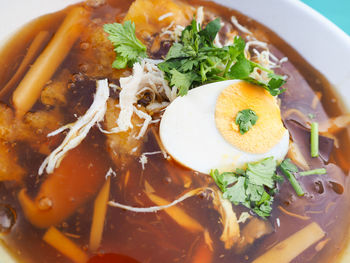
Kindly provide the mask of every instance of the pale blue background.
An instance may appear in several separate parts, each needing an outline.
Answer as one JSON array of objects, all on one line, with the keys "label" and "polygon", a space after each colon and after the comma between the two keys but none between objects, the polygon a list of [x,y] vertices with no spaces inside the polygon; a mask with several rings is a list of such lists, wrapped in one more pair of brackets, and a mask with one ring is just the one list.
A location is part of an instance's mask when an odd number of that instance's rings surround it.
[{"label": "pale blue background", "polygon": [[326,17],[348,34],[350,35],[350,0],[301,0],[305,3],[313,8]]}]

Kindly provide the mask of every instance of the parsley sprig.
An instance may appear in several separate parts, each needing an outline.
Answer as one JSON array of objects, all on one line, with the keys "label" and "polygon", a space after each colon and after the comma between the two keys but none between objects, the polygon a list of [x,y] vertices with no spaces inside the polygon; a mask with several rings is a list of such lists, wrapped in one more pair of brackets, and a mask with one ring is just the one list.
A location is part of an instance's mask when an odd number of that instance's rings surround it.
[{"label": "parsley sprig", "polygon": [[[280,87],[286,82],[282,76],[277,75],[271,70],[267,69],[256,63],[247,59],[244,53],[246,42],[240,37],[235,37],[233,45],[226,46],[219,48],[214,45],[214,40],[221,27],[220,19],[218,18],[207,24],[205,28],[198,26],[197,22],[194,18],[191,24],[184,29],[179,43],[174,43],[170,49],[166,57],[164,62],[160,63],[158,66],[164,73],[171,86],[176,86],[178,89],[178,95],[183,96],[187,94],[188,90],[196,87],[202,84],[231,79],[241,79],[260,86],[266,89],[274,96],[280,94],[285,90]],[[250,75],[256,67],[268,73],[269,81],[265,83],[252,78]]]},{"label": "parsley sprig", "polygon": [[140,58],[144,58],[147,57],[147,50],[145,45],[136,37],[135,32],[135,24],[130,21],[125,21],[124,24],[117,23],[109,24],[104,24],[104,31],[109,34],[108,38],[114,46],[114,51],[116,52],[117,56],[115,60],[111,66],[118,69],[122,69],[127,66],[132,67],[132,65],[140,60]]},{"label": "parsley sprig", "polygon": [[238,169],[234,172],[227,172],[221,173],[217,170],[212,170],[210,174],[223,193],[223,197],[229,200],[236,205],[241,204],[252,210],[259,216],[263,218],[269,217],[271,214],[274,197],[273,196],[278,190],[276,186],[277,181],[283,180],[284,179],[276,174],[276,162],[273,157],[272,157],[261,160],[263,161],[252,163],[247,163],[247,170]]},{"label": "parsley sprig", "polygon": [[236,116],[235,123],[236,124],[239,126],[239,130],[242,135],[248,131],[254,125],[255,125],[258,119],[258,117],[254,111],[250,109],[245,109],[240,111],[239,111]]}]

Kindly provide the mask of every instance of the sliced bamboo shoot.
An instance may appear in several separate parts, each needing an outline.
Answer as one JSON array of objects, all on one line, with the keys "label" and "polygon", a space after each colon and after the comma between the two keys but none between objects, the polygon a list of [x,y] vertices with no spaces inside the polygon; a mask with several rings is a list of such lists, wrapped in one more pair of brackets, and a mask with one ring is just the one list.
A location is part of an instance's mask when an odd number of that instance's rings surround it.
[{"label": "sliced bamboo shoot", "polygon": [[55,228],[54,227],[50,227],[44,235],[43,240],[56,249],[61,253],[76,263],[86,263],[89,259],[85,252],[79,248],[79,247],[63,234]]},{"label": "sliced bamboo shoot", "polygon": [[90,236],[90,243],[89,247],[91,251],[96,251],[100,245],[102,238],[103,231],[105,220],[106,215],[109,196],[110,190],[110,177],[108,177],[102,188],[97,196],[97,197],[94,203],[94,209],[91,229]]},{"label": "sliced bamboo shoot", "polygon": [[318,241],[322,239],[325,235],[324,231],[321,228],[317,223],[313,222],[276,245],[269,250],[265,253],[253,261],[253,263],[263,263],[267,262],[272,263],[286,263],[290,262],[299,255],[305,250]]},{"label": "sliced bamboo shoot", "polygon": [[60,27],[48,45],[34,63],[22,80],[14,92],[12,100],[16,110],[16,115],[20,118],[33,106],[39,97],[43,86],[48,82],[67,55],[73,45],[80,35],[87,20],[89,14],[87,10],[81,7],[74,7],[68,14]]}]

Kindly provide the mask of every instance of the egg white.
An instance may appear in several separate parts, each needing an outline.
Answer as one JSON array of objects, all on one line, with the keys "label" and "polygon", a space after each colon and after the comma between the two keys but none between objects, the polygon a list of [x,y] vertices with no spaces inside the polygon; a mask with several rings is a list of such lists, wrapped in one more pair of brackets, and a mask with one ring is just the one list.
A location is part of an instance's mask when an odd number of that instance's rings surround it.
[{"label": "egg white", "polygon": [[274,157],[278,162],[282,161],[288,152],[289,142],[289,134],[287,130],[281,140],[267,152],[262,154],[255,154],[242,151],[229,143],[225,140],[216,127],[215,118],[215,110],[217,98],[223,90],[232,84],[241,80],[228,80],[209,84],[190,90],[186,96],[177,98],[168,106],[163,115],[160,125],[160,138],[166,150],[176,161],[189,168],[208,175],[212,169],[218,169],[221,171],[231,171],[243,167],[246,163],[251,162],[259,161],[267,157]]}]

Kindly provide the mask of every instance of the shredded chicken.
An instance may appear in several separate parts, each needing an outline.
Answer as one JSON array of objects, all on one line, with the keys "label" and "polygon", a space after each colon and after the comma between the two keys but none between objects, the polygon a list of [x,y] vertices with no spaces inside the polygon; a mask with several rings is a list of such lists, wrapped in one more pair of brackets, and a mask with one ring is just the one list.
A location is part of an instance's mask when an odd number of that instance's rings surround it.
[{"label": "shredded chicken", "polygon": [[114,201],[110,201],[107,203],[111,206],[123,209],[134,212],[143,213],[151,213],[163,210],[167,208],[169,208],[176,205],[181,202],[189,198],[199,194],[205,190],[206,189],[201,188],[197,188],[188,192],[172,202],[166,205],[159,206],[145,207],[134,207],[126,205],[124,205]]},{"label": "shredded chicken", "polygon": [[220,240],[224,242],[225,248],[225,249],[229,249],[233,247],[233,245],[237,242],[240,237],[240,230],[236,215],[233,210],[232,205],[229,201],[223,198],[221,192],[218,190],[213,190],[213,203],[215,208],[219,213],[221,215],[221,219],[220,220],[224,227]]},{"label": "shredded chicken", "polygon": [[44,170],[49,174],[53,172],[55,168],[57,168],[64,157],[68,151],[78,146],[87,135],[90,130],[94,125],[103,120],[107,107],[106,103],[109,96],[109,90],[108,83],[107,79],[97,81],[97,90],[92,104],[85,114],[81,117],[74,123],[68,124],[49,134],[48,136],[53,136],[58,134],[62,132],[67,129],[69,129],[69,131],[63,142],[46,158],[40,167],[38,173],[39,175],[43,174]]},{"label": "shredded chicken", "polygon": [[[120,78],[121,91],[119,97],[119,104],[120,112],[117,121],[117,126],[111,129],[106,133],[116,133],[128,131],[130,129],[134,129],[131,120],[134,113],[140,118],[144,119],[144,123],[139,133],[136,138],[139,139],[144,135],[152,119],[150,115],[144,111],[140,111],[135,105],[139,97],[141,97],[143,93],[148,92],[152,94],[153,99],[153,103],[157,103],[156,99],[161,101],[162,104],[165,100],[170,101],[174,100],[176,96],[168,85],[167,81],[164,78],[163,72],[155,65],[160,61],[145,59],[139,63],[135,63],[133,67],[133,73],[130,77]],[[153,111],[157,109],[154,107]]]}]

